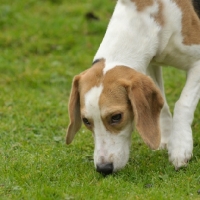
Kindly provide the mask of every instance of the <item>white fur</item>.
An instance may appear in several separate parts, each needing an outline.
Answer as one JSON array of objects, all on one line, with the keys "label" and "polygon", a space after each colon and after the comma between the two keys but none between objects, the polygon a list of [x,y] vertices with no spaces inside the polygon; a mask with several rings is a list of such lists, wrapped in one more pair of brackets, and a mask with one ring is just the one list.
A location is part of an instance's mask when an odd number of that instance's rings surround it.
[{"label": "white fur", "polygon": [[85,94],[85,107],[84,111],[81,112],[85,114],[83,115],[88,118],[92,118],[94,121],[98,121],[100,120],[99,116],[100,118],[100,110],[98,102],[99,100],[100,94],[102,93],[103,87],[101,84],[99,87],[94,87]]},{"label": "white fur", "polygon": [[[145,16],[150,13],[154,14],[158,6],[156,4],[151,8],[148,9],[144,12],[138,13],[134,4],[129,1],[125,3],[118,1],[114,12],[107,30],[104,38],[96,55],[94,59],[105,58],[106,60],[106,66],[104,70],[104,74],[108,70],[114,67],[116,63],[136,69],[139,71],[145,72],[145,67],[149,64],[150,60],[155,54],[157,49],[158,41],[157,35],[158,35],[160,28],[157,23],[155,23],[153,19]],[[148,51],[145,50],[149,47]]]},{"label": "white fur", "polygon": [[[162,0],[163,5],[164,27],[161,27],[152,17],[158,10],[158,4],[156,0],[154,5],[148,7],[141,12],[138,12],[134,3],[129,0],[119,0],[117,4],[109,25],[104,38],[93,60],[104,58],[106,62],[104,73],[111,69],[117,65],[125,65],[145,74],[151,76],[154,81],[161,91],[165,100],[165,104],[161,114],[161,132],[162,130],[161,148],[168,146],[169,158],[176,168],[185,165],[192,155],[193,146],[191,125],[195,109],[200,97],[200,45],[183,45],[183,37],[181,33],[182,29],[182,13],[180,8],[171,0]],[[182,92],[180,97],[175,106],[173,120],[171,117],[164,93],[164,90],[161,71],[159,65],[170,65],[187,71],[187,79],[186,84]],[[125,132],[118,136],[113,136],[105,130],[100,118],[100,113],[96,114],[99,118],[98,122],[95,120],[95,163],[101,162],[101,157],[105,157],[106,161],[110,159],[109,155],[119,153],[119,149],[121,151],[123,143],[127,143],[126,139],[123,140]],[[116,166],[121,166],[115,168],[120,168],[127,160],[127,156],[124,156],[124,160],[121,160],[116,156],[114,160]],[[111,145],[115,141],[121,148],[116,145]],[[92,91],[88,99],[92,98]],[[125,136],[128,138],[131,136]]]},{"label": "white fur", "polygon": [[104,116],[104,110],[102,110],[99,106],[99,98],[103,88],[102,85],[98,87],[94,87],[85,94],[85,109],[81,112],[89,119],[93,119],[94,125],[94,140],[95,144],[94,157],[94,162],[95,166],[102,163],[113,163],[114,168],[113,172],[124,167],[128,160],[129,156],[129,150],[131,142],[131,134],[133,127],[132,129],[133,126],[131,122],[130,123],[123,131],[117,134],[111,133],[107,131],[102,121],[102,116]]},{"label": "white fur", "polygon": [[117,134],[110,133],[110,132],[106,130],[102,122],[99,121],[99,123],[95,124],[94,135],[95,146],[94,155],[94,162],[96,166],[96,164],[107,163],[113,163],[114,169],[113,171],[117,171],[125,166],[129,158],[129,154],[131,142],[132,123],[131,125],[131,123],[121,132]]}]

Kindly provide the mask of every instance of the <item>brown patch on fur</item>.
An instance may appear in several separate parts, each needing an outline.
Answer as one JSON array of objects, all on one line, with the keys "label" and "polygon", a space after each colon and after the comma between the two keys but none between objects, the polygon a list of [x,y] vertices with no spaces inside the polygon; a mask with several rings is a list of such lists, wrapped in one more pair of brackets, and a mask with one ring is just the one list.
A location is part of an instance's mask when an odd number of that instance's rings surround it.
[{"label": "brown patch on fur", "polygon": [[[81,74],[80,73],[81,77],[79,83],[79,88],[80,96],[84,96],[92,87],[97,86],[97,87],[101,84],[103,77],[103,69],[105,66],[105,62],[106,61],[102,60],[96,63],[90,68]],[[81,101],[81,105],[83,105],[85,103]],[[81,100],[83,100],[82,98]]]},{"label": "brown patch on fur", "polygon": [[[102,110],[105,110],[104,114],[106,115],[102,116],[105,127],[110,131],[114,133],[117,133],[126,127],[129,122],[134,119],[136,127],[139,133],[143,139],[145,143],[153,149],[157,149],[160,143],[160,139],[159,118],[161,109],[163,105],[163,100],[161,96],[160,92],[156,87],[152,80],[148,77],[128,67],[118,66],[108,71],[106,74],[103,82],[104,88],[100,97],[99,105]],[[109,124],[109,120],[113,113],[115,114],[122,113],[123,117],[121,122],[115,125]]]},{"label": "brown patch on fur", "polygon": [[182,11],[182,27],[183,43],[186,45],[200,44],[200,21],[196,12],[195,12],[191,1],[185,0],[175,0],[175,1]]},{"label": "brown patch on fur", "polygon": [[154,1],[155,0],[130,0],[136,4],[137,9],[139,12],[144,10],[145,8],[150,6],[153,5]]},{"label": "brown patch on fur", "polygon": [[97,86],[101,83],[103,75],[104,62],[103,58],[102,60],[96,63],[89,69],[83,72],[79,75],[75,76],[73,80],[72,87],[69,100],[68,108],[70,120],[70,123],[68,127],[66,139],[66,143],[69,144],[71,143],[76,133],[81,127],[82,122],[81,115],[80,107],[84,104],[82,96],[83,97],[92,87]]},{"label": "brown patch on fur", "polygon": [[164,103],[160,91],[156,88],[154,83],[151,80],[151,79],[146,76],[142,75],[142,76],[138,77],[138,81],[142,78],[143,81],[138,82],[137,81],[130,86],[128,88],[128,94],[134,111],[136,128],[140,134],[144,141],[149,147],[153,149],[157,149],[159,147],[161,138],[160,133],[160,122],[159,124],[160,117],[160,113]]},{"label": "brown patch on fur", "polygon": [[152,16],[158,24],[159,23],[162,27],[164,24],[164,18],[162,13],[163,9],[163,4],[160,0],[156,0],[157,1],[155,2],[155,0],[130,0],[133,2],[134,2],[136,6],[138,11],[140,12],[147,8],[147,7],[151,6],[155,3],[157,3],[158,3],[159,7],[158,13],[157,13],[153,16]]},{"label": "brown patch on fur", "polygon": [[[116,68],[110,70],[107,72],[103,81],[103,90],[99,100],[99,105],[101,109],[102,116],[102,120],[104,124],[104,125],[109,132],[117,134],[118,133],[124,129],[127,125],[128,124],[133,122],[133,112],[131,104],[127,95],[127,92],[121,82],[121,79],[125,78],[123,79],[129,78],[126,73],[127,72],[125,67],[121,69],[118,68],[120,67],[114,67]],[[111,121],[112,116],[116,115],[117,114],[122,114],[122,119],[120,123],[112,124]]]},{"label": "brown patch on fur", "polygon": [[71,143],[74,137],[76,132],[81,128],[81,123],[80,106],[80,97],[78,89],[78,84],[80,77],[81,76],[76,76],[73,81],[72,88],[69,101],[68,109],[69,113],[70,123],[68,127],[66,139],[66,143],[69,144]]},{"label": "brown patch on fur", "polygon": [[156,22],[158,22],[162,27],[164,24],[163,9],[163,3],[159,0],[157,2],[159,5],[159,9],[157,15],[154,16],[156,17],[154,17]]}]

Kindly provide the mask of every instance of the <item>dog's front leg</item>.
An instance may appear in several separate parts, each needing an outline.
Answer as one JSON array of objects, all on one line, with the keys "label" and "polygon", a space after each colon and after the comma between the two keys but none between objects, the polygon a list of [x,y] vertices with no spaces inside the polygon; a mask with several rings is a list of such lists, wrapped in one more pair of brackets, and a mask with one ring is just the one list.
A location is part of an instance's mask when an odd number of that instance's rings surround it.
[{"label": "dog's front leg", "polygon": [[188,160],[192,157],[193,146],[192,131],[191,126],[194,116],[194,112],[200,97],[200,60],[196,65],[188,71],[186,84],[183,90],[179,99],[176,103],[175,106],[173,119],[172,132],[169,139],[168,147],[169,159],[173,164],[174,165],[176,170],[183,166],[187,164]]}]

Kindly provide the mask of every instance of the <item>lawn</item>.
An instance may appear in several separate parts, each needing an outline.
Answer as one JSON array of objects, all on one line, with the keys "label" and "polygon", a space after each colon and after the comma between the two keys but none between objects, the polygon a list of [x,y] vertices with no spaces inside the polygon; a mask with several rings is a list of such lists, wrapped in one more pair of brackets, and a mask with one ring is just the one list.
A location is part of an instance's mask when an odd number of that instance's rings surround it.
[{"label": "lawn", "polygon": [[[118,200],[146,199],[150,200],[165,199],[200,199],[200,175],[199,171],[200,157],[200,110],[198,105],[192,127],[194,134],[194,155],[187,168],[176,171],[168,161],[167,151],[151,151],[143,142],[136,132],[133,134],[130,160],[125,168],[116,174],[104,177],[95,171],[93,163],[93,141],[92,134],[82,127],[71,145],[65,145],[65,135],[69,121],[68,117],[67,104],[73,76],[88,68],[91,64],[94,55],[104,34],[116,1],[98,0],[94,1],[90,0],[79,1],[75,0],[22,0],[18,1],[8,0],[0,0],[0,7],[0,143],[0,200],[6,200],[33,199],[38,200],[42,199],[77,200],[94,200],[111,199]],[[169,67],[164,69],[166,92],[171,111],[179,95],[185,80],[185,73]],[[88,17],[87,13],[93,13],[100,20],[95,20]]]}]

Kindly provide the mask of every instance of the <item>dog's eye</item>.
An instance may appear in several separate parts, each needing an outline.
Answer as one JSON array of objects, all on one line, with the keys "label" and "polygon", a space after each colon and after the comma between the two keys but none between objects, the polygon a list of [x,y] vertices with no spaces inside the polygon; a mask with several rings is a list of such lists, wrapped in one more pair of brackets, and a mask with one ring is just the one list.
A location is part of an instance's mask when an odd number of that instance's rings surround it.
[{"label": "dog's eye", "polygon": [[83,122],[86,126],[90,126],[91,124],[88,120],[87,118],[83,118],[83,120],[82,118]]},{"label": "dog's eye", "polygon": [[113,115],[111,118],[111,123],[114,124],[120,122],[120,121],[122,118],[122,114],[116,114],[117,115]]}]

